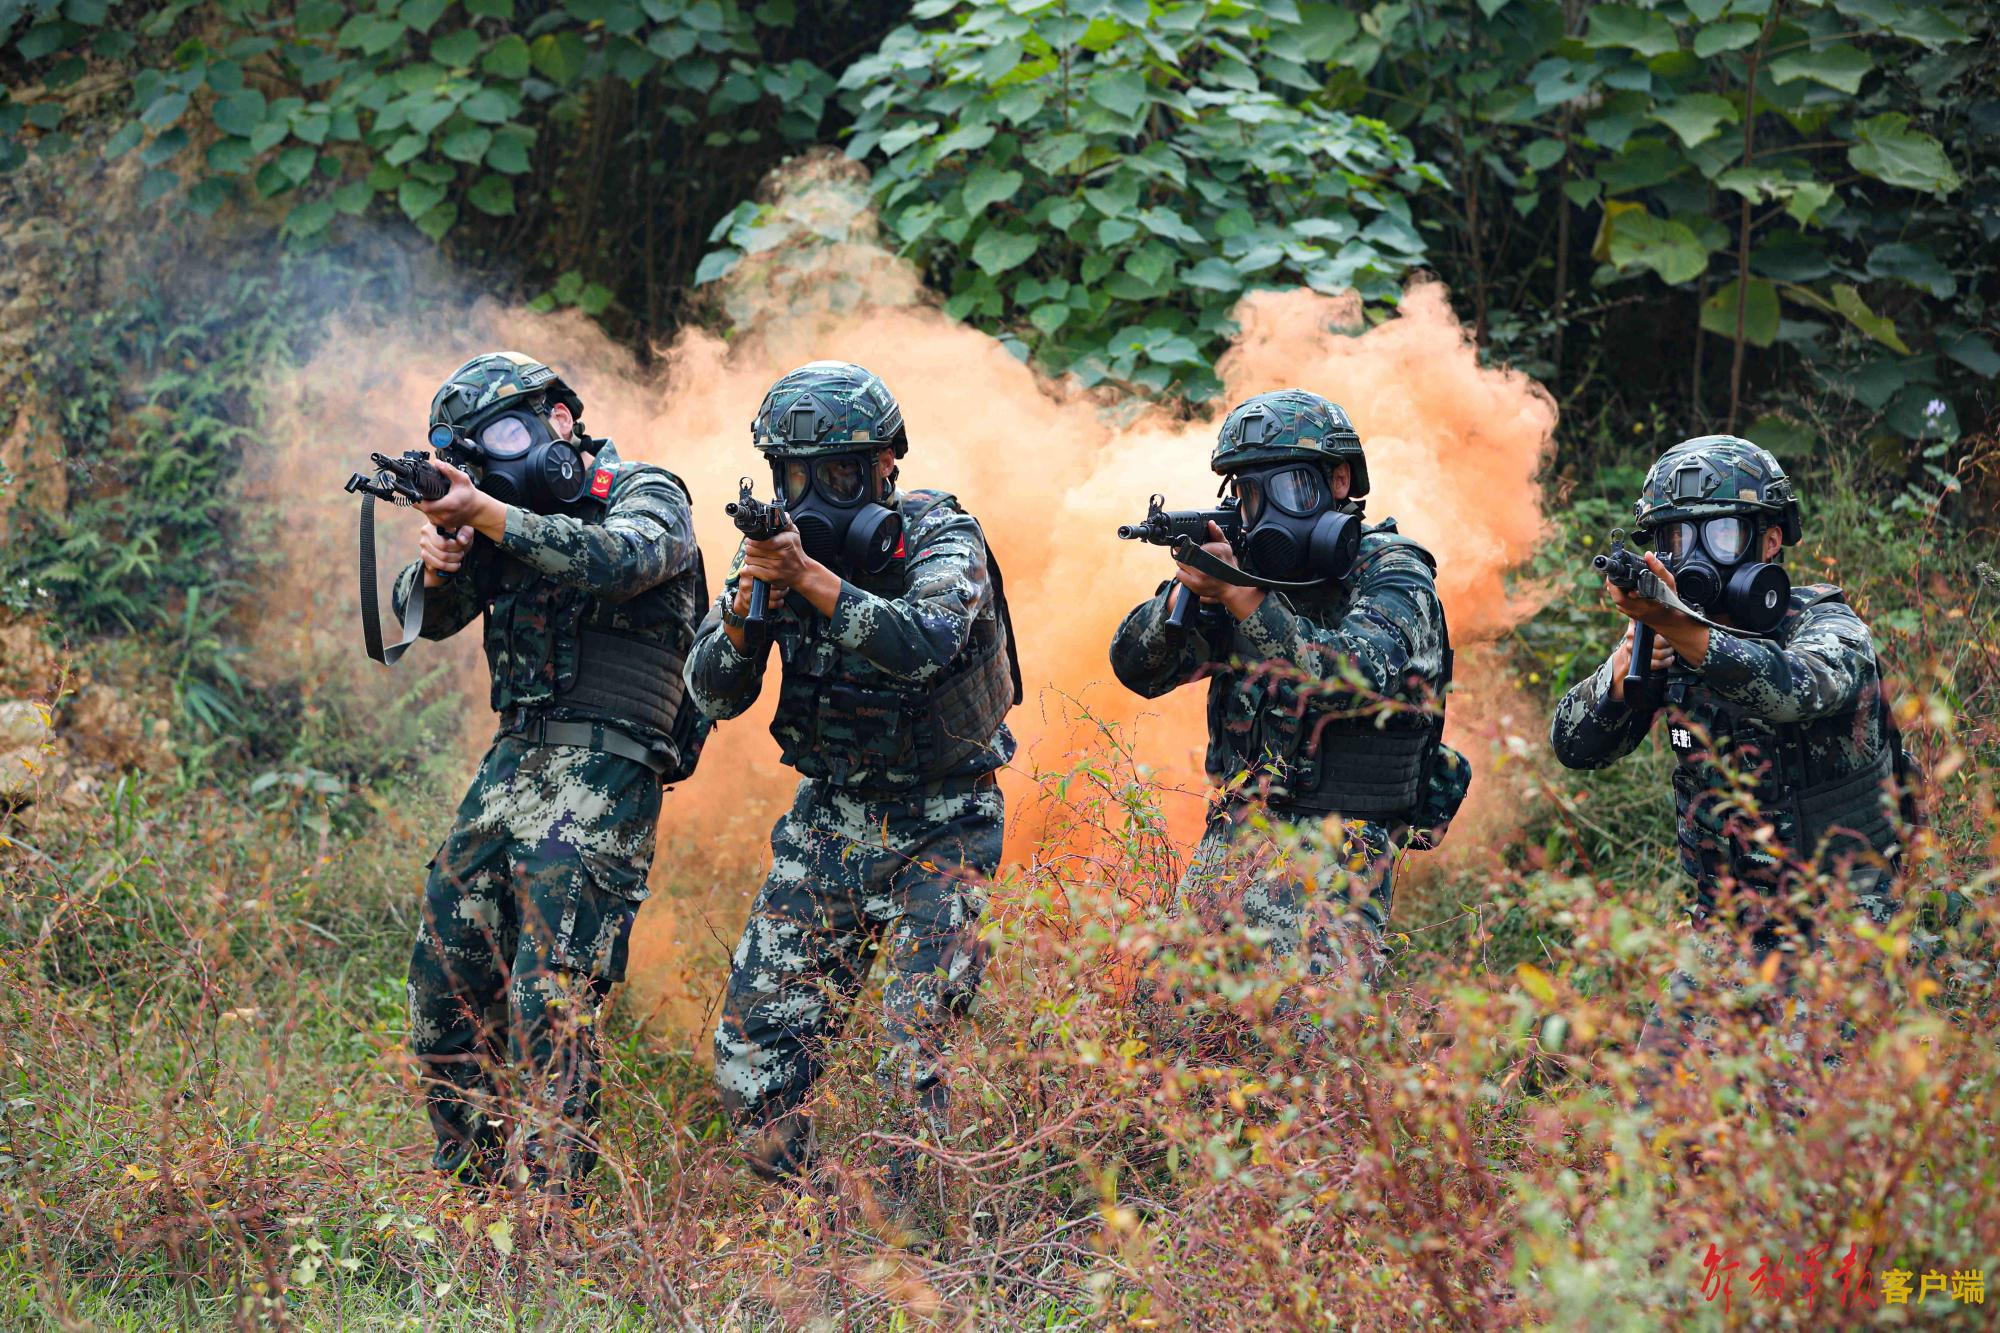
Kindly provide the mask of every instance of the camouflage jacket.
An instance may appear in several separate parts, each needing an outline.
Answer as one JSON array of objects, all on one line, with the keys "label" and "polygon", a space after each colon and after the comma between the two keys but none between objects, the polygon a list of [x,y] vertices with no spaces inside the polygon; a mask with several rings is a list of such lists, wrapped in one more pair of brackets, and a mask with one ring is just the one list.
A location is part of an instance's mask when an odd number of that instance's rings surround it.
[{"label": "camouflage jacket", "polygon": [[[699,613],[698,560],[688,496],[670,472],[650,464],[622,462],[609,441],[599,441],[594,462],[593,499],[580,515],[545,515],[507,506],[504,537],[498,544],[478,536],[458,574],[426,592],[422,633],[428,639],[447,639],[483,613],[485,648],[492,677],[491,706],[498,712],[529,708],[550,716],[611,720],[649,737],[661,730],[634,722],[646,710],[577,705],[563,700],[576,682],[585,641],[612,643],[677,662],[689,647],[689,629]],[[415,561],[400,571],[393,603],[399,619],[422,565]],[[662,680],[658,687],[678,698],[679,682]]]},{"label": "camouflage jacket", "polygon": [[[1560,762],[1573,769],[1601,769],[1637,748],[1662,713],[1668,717],[1667,738],[1678,760],[1674,779],[1679,857],[1707,904],[1724,874],[1759,886],[1776,886],[1796,860],[1781,860],[1771,848],[1802,850],[1800,794],[1853,780],[1857,789],[1842,826],[1865,822],[1882,797],[1870,774],[1887,775],[1886,734],[1878,658],[1868,628],[1829,585],[1793,588],[1789,612],[1769,641],[1712,629],[1707,657],[1699,664],[1678,666],[1670,673],[1667,704],[1644,714],[1611,697],[1612,661],[1572,687],[1559,702],[1551,724],[1551,743]],[[1873,875],[1855,880],[1856,889],[1869,889]]]},{"label": "camouflage jacket", "polygon": [[[983,534],[976,520],[949,500],[929,508],[904,532],[903,555],[879,578],[845,581],[830,619],[793,594],[771,611],[769,632],[783,664],[784,682],[771,729],[787,763],[836,786],[860,792],[906,790],[914,785],[979,777],[1007,764],[1016,745],[999,712],[983,725],[971,753],[942,772],[931,770],[906,742],[907,732],[931,724],[936,700],[975,667],[978,649],[1004,637]],[[724,630],[721,610],[732,602],[742,563],[741,546],[688,658],[687,683],[692,700],[718,721],[742,714],[760,694],[767,653],[739,653]],[[898,491],[889,504],[908,513],[911,495]]]},{"label": "camouflage jacket", "polygon": [[[1197,679],[1208,679],[1210,742],[1205,766],[1212,781],[1228,786],[1259,762],[1273,714],[1306,714],[1305,729],[1324,743],[1332,727],[1325,719],[1352,719],[1349,731],[1369,729],[1384,703],[1410,706],[1391,719],[1414,726],[1443,681],[1446,646],[1444,619],[1431,564],[1415,547],[1390,539],[1393,519],[1365,535],[1353,577],[1300,592],[1267,592],[1259,609],[1239,624],[1217,607],[1203,607],[1176,645],[1166,619],[1171,580],[1124,618],[1113,640],[1110,661],[1120,682],[1149,699]],[[1434,780],[1457,784],[1460,798],[1470,771],[1458,764],[1438,766]]]}]

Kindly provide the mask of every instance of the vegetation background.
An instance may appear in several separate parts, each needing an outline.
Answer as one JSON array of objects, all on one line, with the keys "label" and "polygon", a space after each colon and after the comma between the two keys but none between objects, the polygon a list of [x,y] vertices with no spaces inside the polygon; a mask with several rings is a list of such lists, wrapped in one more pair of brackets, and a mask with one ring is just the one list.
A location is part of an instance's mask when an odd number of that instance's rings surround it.
[{"label": "vegetation background", "polygon": [[[261,0],[213,4],[0,0],[0,702],[0,966],[5,966],[0,1321],[11,1327],[1099,1326],[1655,1326],[1661,1322],[1985,1321],[1964,1287],[1860,1309],[1835,1267],[2000,1274],[2000,1054],[1994,1043],[1995,502],[2000,69],[1988,7],[1881,0],[1331,4],[1104,1],[740,6],[715,0]],[[1855,922],[1835,887],[1833,946],[1805,966],[1789,1041],[1758,1021],[1770,976],[1708,994],[1718,1037],[1702,1073],[1637,1111],[1627,1050],[1662,976],[1691,953],[1668,860],[1662,752],[1580,779],[1527,752],[1473,756],[1526,784],[1515,836],[1399,900],[1395,974],[1378,992],[1320,994],[1336,1050],[1298,1052],[1272,1000],[1154,910],[1179,856],[1123,731],[1040,782],[1061,826],[994,894],[1001,963],[962,1052],[966,1137],[937,1148],[952,1244],[930,1255],[878,1250],[807,1204],[762,1195],[732,1169],[704,1069],[628,1004],[614,1010],[609,1168],[594,1212],[572,1225],[438,1191],[417,1170],[421,1129],[400,1055],[401,981],[421,859],[462,783],[460,696],[446,668],[362,684],[354,660],[248,661],[288,557],[287,504],[248,484],[291,405],[270,395],[355,310],[396,309],[453,336],[471,289],[592,319],[643,362],[690,324],[735,331],[727,280],[790,241],[766,174],[815,147],[859,162],[881,224],[945,308],[1114,412],[1137,396],[1200,418],[1246,291],[1355,291],[1380,322],[1419,274],[1441,276],[1483,359],[1534,375],[1562,409],[1544,480],[1555,526],[1517,578],[1550,594],[1505,645],[1514,679],[1548,701],[1604,651],[1604,618],[1582,566],[1662,443],[1705,428],[1748,432],[1794,467],[1810,502],[1803,562],[1842,584],[1876,630],[1935,790],[1904,916],[1885,931]],[[1191,1047],[1164,1043],[1131,1016],[1127,960],[1163,935],[1234,1022]],[[856,1055],[828,1120],[838,1158],[861,1169],[878,1127]],[[1816,1249],[1826,1270],[1810,1316],[1795,1274]],[[1751,1283],[1760,1257],[1783,1262],[1785,1299]]]}]

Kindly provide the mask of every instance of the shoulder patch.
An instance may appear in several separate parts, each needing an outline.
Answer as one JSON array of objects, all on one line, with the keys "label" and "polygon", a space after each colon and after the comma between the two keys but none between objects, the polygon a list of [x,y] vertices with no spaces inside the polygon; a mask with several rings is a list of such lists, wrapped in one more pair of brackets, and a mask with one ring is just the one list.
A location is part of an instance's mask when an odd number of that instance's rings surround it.
[{"label": "shoulder patch", "polygon": [[[637,484],[669,484],[682,498],[692,502],[691,492],[685,482],[674,472],[657,464],[628,460],[622,460],[612,469],[599,468],[599,475],[611,474],[606,494],[622,492]],[[602,499],[607,497],[596,492],[594,480],[592,494]]]},{"label": "shoulder patch", "polygon": [[590,494],[600,500],[608,498],[613,484],[614,469],[600,466],[595,471],[590,488]]},{"label": "shoulder patch", "polygon": [[1413,539],[1400,534],[1387,524],[1393,524],[1393,519],[1383,525],[1364,531],[1353,573],[1358,574],[1393,552],[1401,551],[1411,556],[1434,577],[1436,569],[1436,559],[1427,549]]}]

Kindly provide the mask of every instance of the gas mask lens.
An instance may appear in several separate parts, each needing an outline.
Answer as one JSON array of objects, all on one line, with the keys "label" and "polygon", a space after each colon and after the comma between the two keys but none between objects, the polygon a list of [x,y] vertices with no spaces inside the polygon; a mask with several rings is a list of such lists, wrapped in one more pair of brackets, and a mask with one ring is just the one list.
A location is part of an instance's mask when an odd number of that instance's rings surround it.
[{"label": "gas mask lens", "polygon": [[1237,499],[1243,522],[1247,525],[1254,525],[1262,514],[1264,502],[1263,488],[1258,478],[1247,476],[1234,478],[1231,484],[1232,492]]},{"label": "gas mask lens", "polygon": [[1264,482],[1270,501],[1284,511],[1298,517],[1312,516],[1318,512],[1323,502],[1324,493],[1319,474],[1311,468],[1296,468],[1270,475]]},{"label": "gas mask lens", "polygon": [[806,495],[809,489],[812,469],[808,462],[801,460],[785,462],[783,469],[783,487],[787,506],[796,506]]},{"label": "gas mask lens", "polygon": [[852,456],[823,459],[814,464],[813,474],[815,485],[821,495],[832,503],[844,505],[851,504],[862,497],[865,485],[866,471],[862,460]]},{"label": "gas mask lens", "polygon": [[1743,516],[1731,515],[1712,518],[1702,523],[1683,521],[1664,524],[1656,531],[1653,545],[1656,552],[1668,560],[1684,560],[1695,552],[1699,543],[1713,559],[1723,564],[1735,564],[1748,550],[1754,531],[1752,523]]},{"label": "gas mask lens", "polygon": [[1286,514],[1302,518],[1316,516],[1324,506],[1326,493],[1320,473],[1310,467],[1299,467],[1258,475],[1240,475],[1232,480],[1231,486],[1245,525],[1255,525],[1263,515],[1267,501]]},{"label": "gas mask lens", "polygon": [[1749,547],[1752,529],[1750,523],[1741,516],[1711,518],[1704,526],[1703,539],[1709,553],[1719,561],[1726,564],[1735,563],[1743,557]]},{"label": "gas mask lens", "polygon": [[481,427],[477,440],[490,459],[515,459],[525,453],[533,442],[533,435],[525,421],[515,416],[502,416]]}]

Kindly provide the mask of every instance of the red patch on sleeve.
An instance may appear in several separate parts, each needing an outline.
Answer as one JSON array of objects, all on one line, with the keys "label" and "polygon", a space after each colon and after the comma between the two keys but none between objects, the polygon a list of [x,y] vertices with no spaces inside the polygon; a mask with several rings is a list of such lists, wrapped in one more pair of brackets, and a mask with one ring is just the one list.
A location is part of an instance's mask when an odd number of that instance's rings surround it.
[{"label": "red patch on sleeve", "polygon": [[613,473],[610,469],[600,467],[595,472],[589,493],[594,497],[600,499],[608,498],[612,485]]},{"label": "red patch on sleeve", "polygon": [[898,559],[902,559],[906,558],[906,543],[903,535],[899,534],[897,546],[894,552],[894,558]]}]

